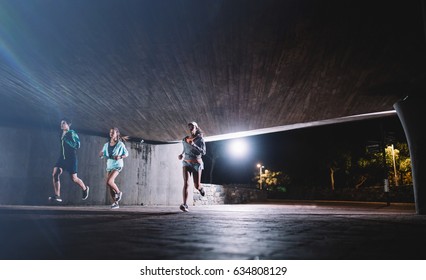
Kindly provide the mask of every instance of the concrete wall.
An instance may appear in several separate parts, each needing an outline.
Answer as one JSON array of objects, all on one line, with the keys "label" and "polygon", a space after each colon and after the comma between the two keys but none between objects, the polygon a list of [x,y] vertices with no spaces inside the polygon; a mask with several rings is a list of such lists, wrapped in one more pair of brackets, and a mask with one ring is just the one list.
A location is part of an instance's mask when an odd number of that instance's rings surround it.
[{"label": "concrete wall", "polygon": [[236,184],[226,185],[202,184],[205,191],[205,196],[201,196],[198,191],[194,190],[193,197],[194,205],[207,205],[230,204],[239,204],[255,202],[263,202],[267,200],[267,192],[245,186],[245,185]]},{"label": "concrete wall", "polygon": [[[59,130],[55,132],[24,128],[0,127],[0,205],[44,205],[48,203],[47,198],[53,193],[52,180],[52,170],[60,151]],[[182,149],[181,144],[155,145],[132,143],[126,143],[130,156],[125,159],[124,168],[116,181],[123,192],[122,205],[180,205],[182,198],[182,181],[181,162],[176,158]],[[105,186],[105,159],[99,159],[98,154],[107,138],[79,134],[82,146],[78,151],[79,167],[78,175],[90,188],[90,195],[86,201],[81,201],[81,189],[70,180],[68,173],[64,172],[61,178],[61,195],[64,204],[77,205],[110,205]]]}]

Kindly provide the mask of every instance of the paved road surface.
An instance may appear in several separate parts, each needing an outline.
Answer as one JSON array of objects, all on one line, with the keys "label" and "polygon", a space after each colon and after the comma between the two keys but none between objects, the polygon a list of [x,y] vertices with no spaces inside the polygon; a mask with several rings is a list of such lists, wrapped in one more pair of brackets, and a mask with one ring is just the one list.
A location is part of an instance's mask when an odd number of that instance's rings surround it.
[{"label": "paved road surface", "polygon": [[412,204],[393,204],[389,206],[382,203],[301,202],[300,202],[271,202],[263,204],[227,205],[189,207],[191,212],[183,213],[176,207],[125,206],[112,211],[108,206],[77,207],[63,206],[0,206],[0,237],[2,241],[0,259],[5,260],[35,259],[44,260],[56,259],[65,260],[198,260],[242,260],[255,259],[278,260],[332,260],[336,259],[351,260],[385,260],[389,259],[422,260],[426,259],[426,216],[416,215]]}]

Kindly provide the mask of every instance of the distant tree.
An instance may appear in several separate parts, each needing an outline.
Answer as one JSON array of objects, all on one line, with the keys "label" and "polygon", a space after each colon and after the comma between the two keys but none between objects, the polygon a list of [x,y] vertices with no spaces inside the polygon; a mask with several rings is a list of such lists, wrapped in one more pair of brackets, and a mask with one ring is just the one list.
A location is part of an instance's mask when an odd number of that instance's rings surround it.
[{"label": "distant tree", "polygon": [[342,173],[346,176],[350,173],[350,171],[352,164],[352,159],[351,154],[348,150],[342,149],[337,149],[332,152],[328,153],[328,156],[324,159],[325,163],[326,166],[329,172],[331,190],[334,191],[335,189],[335,173],[338,171]]},{"label": "distant tree", "polygon": [[264,173],[263,172],[261,176],[257,175],[256,175],[253,180],[256,181],[260,185],[264,185],[267,190],[272,191],[281,190],[285,190],[286,188],[285,187],[289,185],[291,180],[289,176],[281,171],[273,171],[266,169]]},{"label": "distant tree", "polygon": [[409,148],[407,143],[397,143],[395,148],[399,149],[399,161],[398,159],[399,166],[399,170],[402,184],[407,185],[413,185],[412,176],[411,160],[410,155]]},{"label": "distant tree", "polygon": [[[392,146],[387,146],[385,150],[386,152],[386,164],[388,168],[389,172],[389,180],[391,184],[398,185],[402,183],[403,185],[412,184],[411,164],[411,160],[409,156],[409,151],[407,143],[396,143],[392,152]],[[393,157],[395,157],[395,167],[394,166],[394,162]],[[395,177],[395,169],[397,173]]]},{"label": "distant tree", "polygon": [[357,162],[357,165],[359,169],[359,174],[358,172],[360,178],[359,183],[355,185],[358,189],[366,180],[372,184],[382,183],[384,178],[383,175],[384,171],[383,156],[383,152],[377,151],[371,152],[366,149],[364,155],[359,158]]},{"label": "distant tree", "polygon": [[[378,174],[383,174],[385,170],[389,180],[390,184],[396,185],[394,168],[398,172],[399,179],[400,183],[405,184],[412,184],[411,161],[409,154],[408,144],[400,142],[396,143],[392,153],[392,148],[390,145],[384,148],[385,156],[385,163],[383,157],[383,151],[379,151],[371,152],[366,151],[365,155],[358,160],[358,166],[363,170],[365,174],[370,174],[370,176],[378,176]],[[393,158],[395,154],[395,168]],[[377,180],[384,179],[381,178]]]}]

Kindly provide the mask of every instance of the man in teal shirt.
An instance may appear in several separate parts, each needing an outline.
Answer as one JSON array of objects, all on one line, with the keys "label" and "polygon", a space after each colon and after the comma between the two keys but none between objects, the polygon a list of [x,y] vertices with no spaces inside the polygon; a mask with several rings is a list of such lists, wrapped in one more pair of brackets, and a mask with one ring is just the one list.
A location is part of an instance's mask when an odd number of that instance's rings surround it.
[{"label": "man in teal shirt", "polygon": [[80,147],[80,142],[79,138],[77,134],[74,130],[70,130],[71,121],[65,118],[61,120],[62,137],[61,135],[61,153],[53,169],[52,178],[53,176],[53,181],[54,195],[48,198],[50,201],[57,202],[62,202],[60,194],[60,176],[64,170],[68,171],[70,175],[73,182],[79,186],[82,190],[82,199],[85,200],[87,199],[89,192],[89,187],[77,176],[78,168],[77,149],[81,148]]}]

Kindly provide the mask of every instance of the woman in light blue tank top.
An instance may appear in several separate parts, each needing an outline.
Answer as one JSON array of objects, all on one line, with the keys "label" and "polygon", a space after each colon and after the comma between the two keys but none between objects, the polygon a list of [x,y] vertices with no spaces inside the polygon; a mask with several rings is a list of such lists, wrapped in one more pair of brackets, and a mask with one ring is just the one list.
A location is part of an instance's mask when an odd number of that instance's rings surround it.
[{"label": "woman in light blue tank top", "polygon": [[118,128],[111,128],[109,134],[110,140],[104,144],[103,148],[100,152],[100,158],[107,158],[106,169],[107,173],[106,176],[106,185],[109,190],[110,197],[112,202],[111,209],[115,209],[119,208],[119,202],[122,197],[122,193],[119,188],[115,182],[116,177],[118,176],[124,165],[123,159],[127,157],[129,154],[124,142],[129,138],[121,135]]}]

